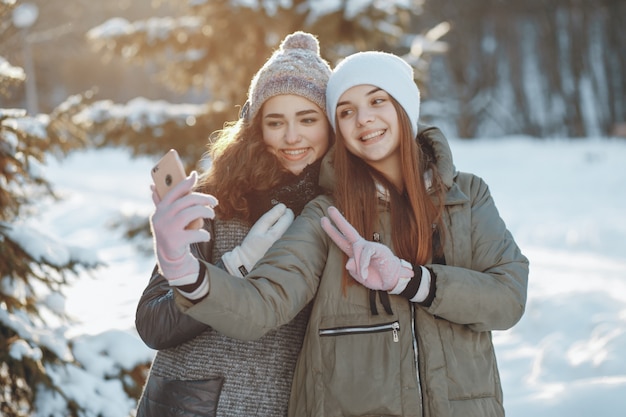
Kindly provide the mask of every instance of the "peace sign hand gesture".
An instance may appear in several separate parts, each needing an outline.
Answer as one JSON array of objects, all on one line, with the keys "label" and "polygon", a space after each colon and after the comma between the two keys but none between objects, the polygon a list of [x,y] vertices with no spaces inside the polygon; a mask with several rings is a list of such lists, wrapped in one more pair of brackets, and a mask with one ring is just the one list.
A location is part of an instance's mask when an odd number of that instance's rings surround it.
[{"label": "peace sign hand gesture", "polygon": [[[349,258],[345,267],[353,278],[366,287],[375,290],[382,290],[389,291],[396,286],[400,278],[411,278],[414,274],[410,264],[394,255],[388,247],[380,243],[365,240],[343,216],[335,207],[331,206],[328,210],[328,217],[322,217],[321,222],[322,227],[329,236],[335,243]],[[337,227],[333,226],[330,219],[334,222]]]}]

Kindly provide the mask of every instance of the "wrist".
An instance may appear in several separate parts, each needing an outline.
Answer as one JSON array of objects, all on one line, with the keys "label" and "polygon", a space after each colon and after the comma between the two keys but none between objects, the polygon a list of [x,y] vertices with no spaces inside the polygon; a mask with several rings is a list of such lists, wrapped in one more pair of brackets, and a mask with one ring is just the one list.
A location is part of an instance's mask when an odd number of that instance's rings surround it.
[{"label": "wrist", "polygon": [[390,291],[390,293],[402,296],[413,302],[422,302],[428,298],[431,288],[431,275],[429,270],[422,266],[417,265],[414,271],[413,277],[401,277],[398,281],[397,285]]},{"label": "wrist", "polygon": [[237,277],[242,278],[246,276],[249,272],[245,265],[241,255],[239,245],[230,251],[223,254],[221,259],[224,265],[230,274]]},{"label": "wrist", "polygon": [[158,256],[159,271],[168,281],[170,285],[177,286],[186,285],[194,282],[198,274],[200,268],[198,259],[193,256],[189,251],[176,259],[169,259],[164,256]]},{"label": "wrist", "polygon": [[193,283],[185,285],[177,286],[177,288],[181,294],[192,301],[196,301],[204,297],[208,294],[209,285],[208,278],[206,272],[206,267],[204,263],[198,261],[199,267],[199,271],[195,280]]}]

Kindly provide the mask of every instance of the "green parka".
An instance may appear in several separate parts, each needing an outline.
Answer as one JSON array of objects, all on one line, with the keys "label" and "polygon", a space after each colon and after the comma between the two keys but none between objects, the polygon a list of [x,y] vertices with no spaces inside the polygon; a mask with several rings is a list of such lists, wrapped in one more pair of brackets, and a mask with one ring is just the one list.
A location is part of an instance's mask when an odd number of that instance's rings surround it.
[{"label": "green parka", "polygon": [[[501,385],[490,331],[508,329],[518,322],[524,312],[527,291],[528,263],[499,215],[486,183],[477,176],[456,171],[447,141],[438,129],[430,128],[422,133],[434,148],[440,173],[448,189],[445,203],[444,264],[428,264],[436,281],[436,295],[429,307],[412,303],[400,296],[389,295],[390,309],[362,285],[349,285],[345,294],[341,290],[344,257],[320,226],[320,220],[332,203],[331,197],[321,196],[311,201],[282,238],[276,242],[245,280],[235,280],[218,268],[207,264],[210,286],[209,295],[195,305],[177,293],[176,300],[183,311],[229,336],[244,339],[256,339],[269,331],[290,321],[313,299],[314,304],[293,381],[289,415],[293,417],[316,416],[496,417],[504,416]],[[390,221],[386,203],[381,202],[380,241],[390,246]],[[332,168],[326,159],[321,176],[322,186],[332,185]]]}]

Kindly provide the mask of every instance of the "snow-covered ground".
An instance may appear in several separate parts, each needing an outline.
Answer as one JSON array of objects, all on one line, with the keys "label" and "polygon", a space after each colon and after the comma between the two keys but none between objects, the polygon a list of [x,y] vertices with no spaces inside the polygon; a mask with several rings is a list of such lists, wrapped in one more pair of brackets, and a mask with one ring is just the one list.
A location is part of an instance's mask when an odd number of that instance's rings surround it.
[{"label": "snow-covered ground", "polygon": [[[502,216],[531,263],[527,311],[519,324],[509,331],[494,333],[508,417],[601,416],[626,416],[626,163],[626,140],[596,138],[536,140],[524,136],[466,141],[451,140],[457,169],[474,172],[486,179]],[[150,168],[155,161],[145,158],[133,159],[122,150],[79,151],[61,162],[50,161],[45,175],[66,200],[49,207],[33,223],[62,241],[93,252],[107,265],[82,276],[67,291],[66,310],[81,321],[67,335],[82,340],[84,357],[80,360],[96,369],[103,357],[95,352],[103,350],[120,363],[150,357],[155,353],[144,346],[134,331],[134,313],[137,301],[149,277],[154,260],[137,252],[132,244],[122,239],[120,231],[107,228],[122,213],[151,213]],[[104,398],[94,398],[104,416],[125,417],[133,406],[119,390],[110,390]]]}]

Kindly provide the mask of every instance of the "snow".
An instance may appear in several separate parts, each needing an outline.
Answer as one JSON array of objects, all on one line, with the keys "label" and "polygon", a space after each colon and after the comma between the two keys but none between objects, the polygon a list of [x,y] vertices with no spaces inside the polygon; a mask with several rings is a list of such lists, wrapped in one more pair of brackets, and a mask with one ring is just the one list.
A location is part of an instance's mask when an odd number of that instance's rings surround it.
[{"label": "snow", "polygon": [[2,121],[3,125],[8,127],[17,131],[21,131],[27,134],[45,141],[48,138],[46,130],[51,118],[45,114],[40,114],[34,117],[29,116],[23,117],[20,116],[21,109],[10,109],[7,111],[3,111],[4,115],[8,116],[11,114],[17,117],[9,119],[9,118]]},{"label": "snow", "polygon": [[71,258],[68,250],[64,247],[54,238],[40,232],[40,230],[18,223],[12,225],[7,231],[7,236],[26,250],[33,259],[40,262],[45,261],[52,265],[60,267],[69,263]]},{"label": "snow", "polygon": [[[538,140],[526,137],[468,140],[450,140],[457,168],[476,173],[486,180],[502,216],[531,263],[527,309],[521,321],[510,330],[494,334],[508,417],[601,416],[623,416],[626,409],[626,219],[623,212],[626,207],[626,141],[603,138],[560,139]],[[74,389],[94,411],[104,416],[127,416],[135,403],[124,394],[120,379],[114,378],[115,370],[150,359],[154,352],[144,346],[134,330],[134,314],[137,302],[153,267],[154,258],[138,253],[132,243],[123,240],[120,229],[113,230],[107,227],[121,216],[137,215],[148,216],[152,208],[149,188],[151,167],[155,161],[145,158],[132,159],[125,150],[106,149],[75,152],[63,161],[50,161],[45,174],[65,200],[47,207],[31,226],[56,236],[70,247],[77,247],[106,264],[92,272],[83,272],[67,291],[66,311],[80,321],[68,330],[67,336],[73,338],[73,353],[87,369],[70,368],[71,374],[51,371],[60,384]],[[59,401],[50,395],[40,401],[52,411]],[[11,354],[29,354],[23,346]]]},{"label": "snow", "polygon": [[175,104],[169,103],[163,100],[149,100],[143,97],[137,97],[124,104],[117,104],[110,100],[102,100],[82,110],[73,117],[73,122],[84,125],[88,125],[94,123],[101,123],[111,119],[116,119],[125,120],[128,125],[136,125],[144,127],[150,127],[164,124],[170,120],[179,124],[189,123],[189,119],[193,118],[206,112],[206,105],[184,104]]},{"label": "snow", "polygon": [[20,67],[16,67],[11,65],[6,59],[0,56],[0,74],[4,77],[11,79],[22,81],[25,79],[25,74],[24,70]]}]

